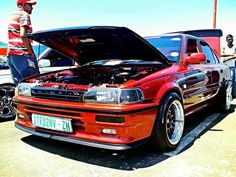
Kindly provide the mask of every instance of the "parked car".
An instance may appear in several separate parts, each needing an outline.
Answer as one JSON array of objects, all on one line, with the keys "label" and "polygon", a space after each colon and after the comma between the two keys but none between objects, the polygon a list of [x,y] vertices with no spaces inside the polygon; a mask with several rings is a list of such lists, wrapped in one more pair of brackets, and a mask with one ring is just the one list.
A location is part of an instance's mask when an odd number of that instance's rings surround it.
[{"label": "parked car", "polygon": [[[181,139],[184,129],[185,116],[193,113],[216,103],[218,108],[225,111],[230,110],[231,92],[232,85],[229,67],[222,63],[206,41],[198,37],[182,33],[175,33],[152,37],[143,38],[127,28],[123,27],[84,27],[64,28],[38,32],[28,35],[28,38],[37,41],[58,51],[79,63],[81,67],[39,75],[21,81],[17,88],[14,102],[17,106],[17,117],[14,125],[19,129],[38,136],[95,147],[116,150],[122,150],[135,147],[145,142],[150,141],[155,150],[168,151],[177,147]],[[212,30],[209,35],[220,37],[219,32]]]},{"label": "parked car", "polygon": [[[11,77],[11,73],[7,63],[6,59],[7,58],[2,56],[1,58],[0,56],[0,119],[13,119],[15,116],[15,109],[12,100],[15,90],[15,86]],[[35,48],[35,52],[37,55],[39,51],[39,55],[38,60],[40,69],[40,73],[45,73],[51,71],[61,70],[63,69],[70,68],[76,65],[74,61],[64,56],[49,48],[39,45],[41,46],[39,46]]]}]

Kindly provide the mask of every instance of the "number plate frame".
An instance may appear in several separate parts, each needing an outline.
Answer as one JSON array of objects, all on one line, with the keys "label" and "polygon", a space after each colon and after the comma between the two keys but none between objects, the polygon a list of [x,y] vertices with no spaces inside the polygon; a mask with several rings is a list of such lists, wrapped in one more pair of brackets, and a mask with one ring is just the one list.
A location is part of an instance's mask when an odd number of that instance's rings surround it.
[{"label": "number plate frame", "polygon": [[51,130],[54,130],[62,132],[72,133],[73,131],[71,120],[71,119],[62,118],[60,117],[50,116],[38,114],[32,113],[31,118],[32,116],[32,124],[37,127],[43,128]]}]

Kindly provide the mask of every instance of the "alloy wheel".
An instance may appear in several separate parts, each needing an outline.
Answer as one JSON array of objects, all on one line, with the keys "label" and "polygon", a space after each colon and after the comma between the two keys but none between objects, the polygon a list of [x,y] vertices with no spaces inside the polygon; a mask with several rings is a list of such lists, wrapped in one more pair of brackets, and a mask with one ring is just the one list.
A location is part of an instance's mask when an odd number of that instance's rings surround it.
[{"label": "alloy wheel", "polygon": [[179,100],[174,100],[170,105],[167,112],[166,121],[166,131],[167,137],[170,143],[173,145],[177,144],[180,140],[182,136],[184,127],[184,113],[182,105]]},{"label": "alloy wheel", "polygon": [[13,101],[14,94],[15,90],[15,87],[11,85],[1,85],[0,88],[0,118],[5,119],[7,119],[14,118],[16,113],[15,110],[14,106],[12,101]]},{"label": "alloy wheel", "polygon": [[226,102],[225,109],[228,110],[229,110],[231,106],[232,94],[232,85],[231,84],[227,87],[226,92],[226,96],[225,100],[226,98]]}]

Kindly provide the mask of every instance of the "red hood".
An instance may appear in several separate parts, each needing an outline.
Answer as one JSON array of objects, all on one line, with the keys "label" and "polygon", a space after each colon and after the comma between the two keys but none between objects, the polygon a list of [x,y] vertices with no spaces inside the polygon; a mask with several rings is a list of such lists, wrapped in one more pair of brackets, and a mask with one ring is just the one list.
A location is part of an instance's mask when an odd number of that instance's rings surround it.
[{"label": "red hood", "polygon": [[148,61],[152,60],[160,62],[167,65],[170,64],[167,58],[160,52],[150,44],[144,39],[137,34],[127,28],[123,27],[95,26],[91,26],[87,27],[77,27],[63,28],[41,31],[31,34],[27,35],[27,37],[45,45],[72,59],[76,60],[78,62],[82,65],[86,63],[99,60],[110,59],[119,59],[123,60],[132,59],[139,59]]}]

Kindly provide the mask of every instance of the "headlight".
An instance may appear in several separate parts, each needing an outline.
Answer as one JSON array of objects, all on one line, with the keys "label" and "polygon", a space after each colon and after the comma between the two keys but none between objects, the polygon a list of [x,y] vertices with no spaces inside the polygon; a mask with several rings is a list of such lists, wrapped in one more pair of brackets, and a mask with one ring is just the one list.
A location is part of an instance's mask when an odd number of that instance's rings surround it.
[{"label": "headlight", "polygon": [[83,101],[86,102],[102,103],[125,104],[133,103],[142,101],[145,99],[141,90],[137,88],[131,89],[110,88],[95,87],[88,89],[88,90],[83,97]]},{"label": "headlight", "polygon": [[90,88],[85,94],[83,97],[83,101],[87,102],[91,102],[108,103],[118,103],[119,90],[114,88]]},{"label": "headlight", "polygon": [[21,83],[17,86],[16,93],[17,91],[16,95],[31,96],[31,89],[34,85],[35,87],[35,84],[25,83]]},{"label": "headlight", "polygon": [[144,100],[144,97],[142,91],[139,89],[123,89],[125,90],[121,90],[120,101],[120,103],[126,104],[131,103],[139,102]]}]

